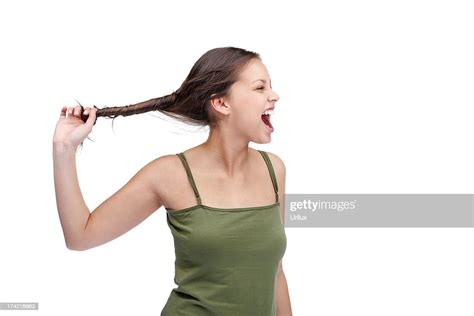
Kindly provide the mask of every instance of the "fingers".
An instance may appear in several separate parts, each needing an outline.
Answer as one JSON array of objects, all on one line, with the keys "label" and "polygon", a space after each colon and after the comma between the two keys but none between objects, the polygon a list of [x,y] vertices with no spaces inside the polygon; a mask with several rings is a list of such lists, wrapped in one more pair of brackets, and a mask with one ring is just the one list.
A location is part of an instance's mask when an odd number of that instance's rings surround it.
[{"label": "fingers", "polygon": [[84,107],[84,111],[83,114],[86,115],[92,116],[92,114],[95,118],[95,114],[97,110],[97,108],[86,107],[85,109]]},{"label": "fingers", "polygon": [[97,108],[93,107],[95,108],[86,108],[84,112],[85,115],[89,115],[87,120],[86,123],[90,125],[95,125],[96,120],[96,116]]},{"label": "fingers", "polygon": [[65,106],[64,105],[61,109],[60,116],[61,119],[65,118],[73,114],[73,108]]},{"label": "fingers", "polygon": [[[61,118],[72,115],[80,118],[81,116],[82,109],[81,106],[70,107],[64,106],[63,106],[61,110],[60,116]],[[84,107],[84,115],[88,115],[91,111],[91,109],[90,107],[86,107],[85,109]]]},{"label": "fingers", "polygon": [[74,115],[74,107],[68,107],[67,116],[71,116]]},{"label": "fingers", "polygon": [[82,108],[84,107],[80,106],[71,107],[64,106],[61,108],[60,119],[66,119],[67,117],[74,116],[80,119],[86,124],[91,125],[95,125],[97,119],[96,118],[96,113],[98,110],[97,106]]},{"label": "fingers", "polygon": [[63,106],[61,110],[60,117],[61,118],[66,118],[67,106]]},{"label": "fingers", "polygon": [[75,107],[68,107],[64,106],[61,110],[61,118],[64,117],[68,117],[72,115],[78,116],[76,115],[77,111]]},{"label": "fingers", "polygon": [[74,116],[79,117],[80,117],[81,111],[81,106],[75,106],[73,109],[74,112],[73,113]]}]

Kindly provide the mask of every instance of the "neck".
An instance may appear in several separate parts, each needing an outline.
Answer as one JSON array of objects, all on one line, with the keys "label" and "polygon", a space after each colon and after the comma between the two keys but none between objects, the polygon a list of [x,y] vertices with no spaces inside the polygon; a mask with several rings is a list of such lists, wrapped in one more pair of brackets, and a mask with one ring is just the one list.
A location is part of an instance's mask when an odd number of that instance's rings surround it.
[{"label": "neck", "polygon": [[239,174],[242,174],[244,169],[248,164],[250,154],[249,145],[249,141],[238,137],[232,130],[219,127],[212,127],[207,140],[201,145],[206,152],[206,156],[209,157],[209,162],[217,169],[222,171],[226,177],[234,177]]}]

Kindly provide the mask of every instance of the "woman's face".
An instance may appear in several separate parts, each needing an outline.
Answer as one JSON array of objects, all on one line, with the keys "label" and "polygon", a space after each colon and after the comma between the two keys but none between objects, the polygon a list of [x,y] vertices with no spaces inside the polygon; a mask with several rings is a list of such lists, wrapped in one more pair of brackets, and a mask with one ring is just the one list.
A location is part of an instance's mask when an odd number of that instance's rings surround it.
[{"label": "woman's face", "polygon": [[252,59],[239,75],[239,80],[231,86],[229,97],[225,100],[228,106],[228,114],[226,120],[232,129],[249,140],[256,143],[268,143],[271,139],[271,134],[273,131],[273,127],[269,127],[264,121],[263,114],[267,109],[273,109],[279,97],[272,89],[270,77],[264,64],[259,59]]}]

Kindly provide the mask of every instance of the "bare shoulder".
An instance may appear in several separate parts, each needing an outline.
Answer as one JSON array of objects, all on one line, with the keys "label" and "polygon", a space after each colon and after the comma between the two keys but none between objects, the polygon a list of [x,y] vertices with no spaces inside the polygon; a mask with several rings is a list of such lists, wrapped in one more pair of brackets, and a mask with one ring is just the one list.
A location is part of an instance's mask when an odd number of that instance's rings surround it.
[{"label": "bare shoulder", "polygon": [[159,177],[165,174],[170,165],[173,163],[173,155],[165,155],[158,157],[150,161],[143,166],[142,170],[148,177],[152,178]]},{"label": "bare shoulder", "polygon": [[174,154],[167,154],[156,158],[149,163],[150,166],[156,171],[164,172],[169,171],[169,168],[175,166],[178,161],[178,157]]},{"label": "bare shoulder", "polygon": [[285,165],[283,161],[277,154],[267,151],[266,151],[270,159],[276,175],[279,178],[285,175],[286,171],[286,169]]},{"label": "bare shoulder", "polygon": [[[285,185],[286,179],[286,169],[285,165],[283,161],[277,154],[267,151],[266,151],[273,167],[277,181],[277,183],[279,194],[279,198],[278,202],[280,203],[280,210],[279,208],[281,224],[284,224],[285,218],[285,195],[286,187],[285,189],[286,183]],[[281,261],[278,269],[281,271]]]},{"label": "bare shoulder", "polygon": [[154,159],[145,165],[144,170],[150,178],[151,183],[153,184],[154,190],[159,197],[162,202],[166,194],[166,188],[173,187],[174,183],[170,183],[172,182],[176,175],[176,171],[179,166],[180,162],[178,157],[174,154],[168,154],[161,156]]}]

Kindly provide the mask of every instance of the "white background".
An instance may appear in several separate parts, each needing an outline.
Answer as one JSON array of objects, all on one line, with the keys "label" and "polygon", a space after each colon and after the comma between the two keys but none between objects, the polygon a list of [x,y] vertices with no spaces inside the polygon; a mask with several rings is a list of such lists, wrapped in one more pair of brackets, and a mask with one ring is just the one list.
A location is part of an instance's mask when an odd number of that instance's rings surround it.
[{"label": "white background", "polygon": [[[179,87],[196,60],[209,49],[225,46],[237,46],[260,53],[272,79],[273,88],[280,96],[272,122],[275,128],[271,143],[250,146],[274,152],[284,160],[287,168],[286,193],[474,193],[473,107],[474,67],[474,11],[468,1],[344,1],[305,2],[243,1],[236,2],[188,1],[123,1],[107,2],[83,1],[3,1],[0,5],[1,162],[0,263],[0,302],[39,302],[39,311],[6,312],[2,314],[61,315],[159,315],[173,286],[174,248],[163,207],[128,233],[108,243],[81,253],[66,248],[56,208],[52,165],[52,136],[62,105],[77,105],[75,99],[87,106],[124,106],[168,94]],[[286,228],[288,243],[283,261],[294,315],[473,315],[474,252],[474,228]],[[84,147],[77,155],[78,176],[85,201],[91,210],[123,186],[144,164],[159,156],[182,151],[207,139],[207,132],[149,114],[116,118],[112,129],[111,121],[100,117]]]}]

